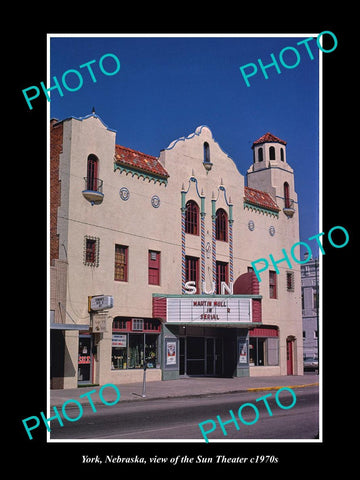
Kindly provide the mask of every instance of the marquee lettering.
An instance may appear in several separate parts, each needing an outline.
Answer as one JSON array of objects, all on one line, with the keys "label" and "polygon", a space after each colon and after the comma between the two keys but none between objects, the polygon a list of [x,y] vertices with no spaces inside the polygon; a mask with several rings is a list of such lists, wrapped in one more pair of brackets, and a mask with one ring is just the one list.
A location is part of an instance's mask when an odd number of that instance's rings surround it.
[{"label": "marquee lettering", "polygon": [[[232,295],[233,293],[233,282],[230,282],[228,286],[225,282],[221,282],[221,295]],[[189,281],[185,283],[185,294],[191,295],[192,294],[196,294],[197,288],[196,290],[196,285],[195,281]],[[211,295],[215,293],[216,286],[215,283],[216,282],[212,282],[212,287],[210,291],[207,291],[206,286],[206,282],[202,282],[201,284],[202,290],[202,294]]]}]

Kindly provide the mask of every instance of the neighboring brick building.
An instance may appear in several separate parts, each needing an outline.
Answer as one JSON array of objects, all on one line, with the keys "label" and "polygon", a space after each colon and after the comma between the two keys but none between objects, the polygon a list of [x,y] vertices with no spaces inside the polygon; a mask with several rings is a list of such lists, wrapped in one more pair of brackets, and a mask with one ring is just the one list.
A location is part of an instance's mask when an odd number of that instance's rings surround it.
[{"label": "neighboring brick building", "polygon": [[51,120],[51,141],[50,164],[50,262],[53,266],[55,258],[56,260],[59,256],[59,247],[57,229],[57,211],[60,204],[60,190],[61,186],[59,172],[59,168],[60,154],[62,153],[63,131],[63,123],[58,123],[54,126],[57,121]]},{"label": "neighboring brick building", "polygon": [[[279,263],[280,274],[270,270],[264,274],[260,284],[251,270],[251,262],[270,253],[280,259],[283,247],[288,251],[299,238],[298,207],[293,171],[286,160],[286,142],[268,133],[253,143],[253,162],[247,173],[248,187],[233,160],[221,149],[207,126],[200,126],[189,136],[175,140],[156,157],[116,144],[116,134],[94,113],[84,117],[50,121],[50,252],[51,370],[52,388],[70,388],[82,383],[120,383],[141,381],[144,362],[148,365],[147,380],[170,380],[184,375],[240,376],[302,374],[303,370],[300,267],[289,268],[283,263]],[[90,298],[103,295],[114,300],[104,311],[89,307]]]}]

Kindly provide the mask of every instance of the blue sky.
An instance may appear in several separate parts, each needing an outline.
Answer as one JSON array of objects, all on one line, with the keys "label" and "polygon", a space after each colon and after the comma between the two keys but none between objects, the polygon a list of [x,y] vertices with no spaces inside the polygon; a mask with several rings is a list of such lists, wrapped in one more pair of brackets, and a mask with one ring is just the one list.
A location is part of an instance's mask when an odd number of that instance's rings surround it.
[{"label": "blue sky", "polygon": [[[295,172],[295,185],[300,205],[300,240],[304,241],[319,232],[318,186],[319,182],[319,52],[315,39],[308,43],[315,58],[311,60],[304,46],[295,45],[307,35],[297,37],[199,37],[161,38],[143,37],[137,38],[115,37],[59,37],[50,39],[50,56],[51,78],[54,74],[59,80],[66,70],[75,69],[83,73],[84,84],[79,90],[72,92],[65,90],[62,98],[55,90],[51,95],[50,116],[61,120],[70,116],[81,117],[91,113],[92,107],[108,127],[117,131],[116,143],[156,156],[174,140],[192,133],[200,124],[209,126],[216,140],[224,151],[233,159],[244,176],[252,161],[251,143],[268,131],[287,142],[287,160]],[[275,55],[282,71],[279,75],[274,67],[267,70],[269,79],[265,79],[258,65],[258,74],[249,79],[251,86],[247,87],[239,69],[243,64],[256,63],[259,57],[265,65],[271,62],[271,52]],[[106,76],[99,70],[98,61],[106,53],[114,53],[122,63],[117,75]],[[297,68],[287,69],[279,63],[279,52],[288,46],[296,47],[302,58]],[[86,69],[78,66],[95,59],[96,63],[92,65],[97,82],[92,81]],[[283,57],[289,66],[295,62],[294,54],[289,50]],[[103,66],[110,72],[116,65],[109,59]],[[67,78],[69,85],[77,86],[76,77],[69,74]]]}]

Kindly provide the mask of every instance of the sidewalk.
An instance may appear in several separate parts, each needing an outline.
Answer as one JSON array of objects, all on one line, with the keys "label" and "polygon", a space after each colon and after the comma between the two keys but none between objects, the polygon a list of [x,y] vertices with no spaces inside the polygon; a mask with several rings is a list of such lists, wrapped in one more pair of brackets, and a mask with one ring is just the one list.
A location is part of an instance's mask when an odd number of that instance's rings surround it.
[{"label": "sidewalk", "polygon": [[[128,384],[117,384],[116,386],[120,392],[120,398],[119,402],[142,401],[175,397],[204,396],[214,394],[243,392],[248,391],[274,390],[284,387],[296,388],[319,385],[319,376],[315,374],[308,374],[300,376],[277,376],[255,377],[227,378],[201,377],[181,378],[183,379],[164,381],[152,381],[146,383],[145,396],[146,397],[142,398],[143,386],[142,382]],[[92,391],[91,398],[94,404],[101,404],[102,402],[99,396],[99,392],[102,386],[93,386],[80,388],[55,390],[50,390],[50,406],[54,406],[61,407],[63,403],[71,399],[76,400],[85,405],[89,405],[89,396],[79,398],[80,396]],[[114,388],[109,386],[103,389],[102,394],[103,399],[108,402],[114,402],[117,398],[118,394]],[[70,403],[68,408],[72,408]]]}]

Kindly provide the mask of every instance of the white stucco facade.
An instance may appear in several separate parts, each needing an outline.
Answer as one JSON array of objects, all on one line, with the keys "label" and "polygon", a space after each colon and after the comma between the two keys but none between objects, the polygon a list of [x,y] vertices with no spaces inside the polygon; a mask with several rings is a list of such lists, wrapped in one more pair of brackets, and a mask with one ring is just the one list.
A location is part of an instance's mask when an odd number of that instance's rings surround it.
[{"label": "white stucco facade", "polygon": [[[220,343],[222,353],[230,343],[232,328],[236,338],[244,338],[249,355],[241,375],[303,374],[300,265],[292,262],[292,268],[285,261],[277,263],[280,273],[276,274],[276,298],[269,298],[269,269],[261,274],[258,296],[261,296],[261,324],[232,326],[222,333],[216,321],[203,327],[189,323],[176,328],[167,325],[166,318],[154,315],[154,298],[184,295],[184,266],[192,258],[198,269],[196,273],[199,285],[198,298],[206,297],[201,290],[201,280],[205,279],[206,289],[210,290],[218,268],[223,268],[227,285],[247,272],[252,262],[271,254],[278,260],[284,257],[282,249],[285,249],[290,257],[291,246],[299,241],[298,205],[293,170],[287,162],[285,142],[272,136],[253,144],[255,163],[249,151],[248,189],[245,188],[246,178],[238,170],[234,161],[222,149],[207,126],[199,127],[191,134],[173,141],[160,151],[158,159],[117,145],[122,141],[95,113],[81,119],[72,118],[52,123],[51,129],[63,129],[59,136],[62,147],[58,156],[51,157],[51,162],[58,162],[60,197],[57,200],[56,235],[58,248],[52,248],[50,306],[60,335],[63,335],[64,365],[60,388],[75,388],[79,384],[79,335],[90,339],[81,358],[90,359],[88,384],[139,382],[142,379],[142,364],[138,358],[130,369],[129,349],[135,334],[144,335],[145,348],[138,350],[142,356],[148,347],[147,342],[155,345],[155,335],[158,335],[156,361],[148,363],[147,381],[176,378],[185,373],[179,356],[166,376],[165,343],[172,339],[190,372],[190,341],[184,338],[224,338]],[[106,326],[99,331],[94,331],[93,312],[89,313],[88,297],[105,294],[113,297],[113,307],[103,314]],[[195,201],[200,212],[197,234],[184,233],[182,220],[188,200]],[[101,192],[95,192],[99,200],[93,203],[87,198],[88,156],[96,157],[96,177],[101,180]],[[126,280],[114,280],[115,245],[126,248]],[[227,240],[214,240],[214,211],[221,209],[227,214]],[[159,255],[158,284],[149,284],[149,264],[152,251]],[[143,319],[153,330],[144,330],[141,334],[129,328],[133,319]],[[115,368],[114,333],[122,346],[121,368]],[[291,199],[291,212],[284,213],[284,183],[287,182]],[[223,374],[231,362],[223,354],[217,353],[214,358],[223,355],[218,373]],[[270,358],[266,349],[277,344],[278,352],[269,363],[260,359]],[[269,327],[269,337],[278,339],[268,346],[262,326]],[[214,372],[206,362],[209,362],[210,341],[206,342],[208,360],[203,360],[208,373]],[[257,161],[258,149],[264,148],[262,164]],[[269,147],[275,147],[275,160],[269,160]],[[254,349],[261,349],[258,360],[250,356]],[[90,245],[96,257],[88,259]],[[180,353],[185,343],[188,347],[188,354]],[[208,159],[204,161],[204,146],[206,144]],[[291,369],[289,370],[289,347],[291,351]],[[114,331],[114,318],[120,320]],[[255,338],[263,338],[255,345]]]}]

